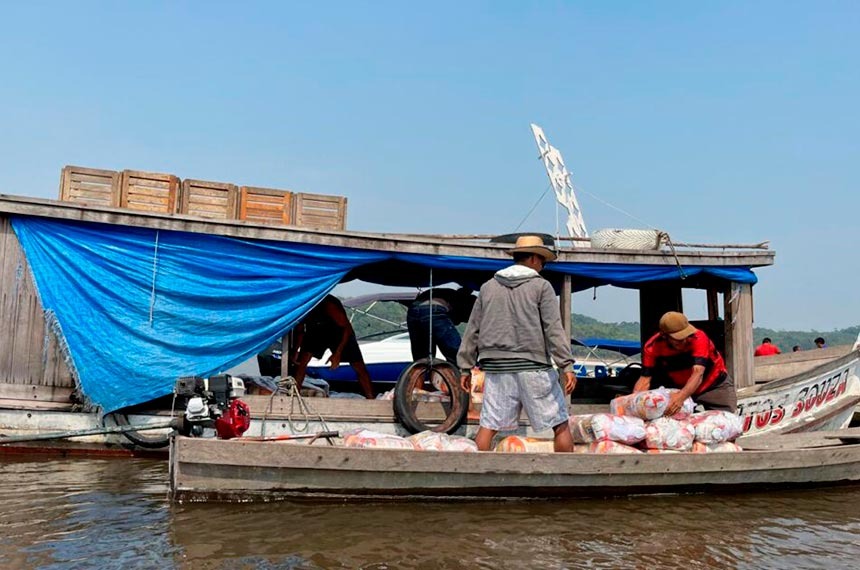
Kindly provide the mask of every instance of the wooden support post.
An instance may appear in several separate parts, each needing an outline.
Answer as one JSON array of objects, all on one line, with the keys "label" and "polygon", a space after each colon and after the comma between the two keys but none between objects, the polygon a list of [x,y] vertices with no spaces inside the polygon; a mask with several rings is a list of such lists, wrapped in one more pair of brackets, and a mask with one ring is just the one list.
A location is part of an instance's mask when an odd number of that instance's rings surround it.
[{"label": "wooden support post", "polygon": [[752,326],[752,288],[751,284],[732,283],[724,294],[725,334],[725,359],[728,372],[733,378],[736,388],[741,388],[754,385],[755,380],[754,373]]},{"label": "wooden support post", "polygon": [[708,320],[711,321],[715,321],[719,319],[718,291],[713,288],[708,288],[706,294],[707,292],[707,298]]},{"label": "wooden support post", "polygon": [[560,309],[562,322],[566,335],[569,340],[572,336],[572,314],[571,275],[564,275],[560,295]]}]

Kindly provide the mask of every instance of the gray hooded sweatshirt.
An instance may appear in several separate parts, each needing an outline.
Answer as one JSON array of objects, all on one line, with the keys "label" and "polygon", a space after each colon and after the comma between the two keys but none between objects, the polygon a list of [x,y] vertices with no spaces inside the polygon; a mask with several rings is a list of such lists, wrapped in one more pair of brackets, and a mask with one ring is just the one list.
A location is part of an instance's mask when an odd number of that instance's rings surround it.
[{"label": "gray hooded sweatshirt", "polygon": [[516,358],[525,359],[551,366],[552,362],[565,372],[574,370],[570,344],[562,326],[558,301],[550,283],[531,268],[518,264],[498,271],[492,279],[483,284],[467,325],[457,356],[458,367],[464,372],[470,371],[481,359],[495,359]]}]

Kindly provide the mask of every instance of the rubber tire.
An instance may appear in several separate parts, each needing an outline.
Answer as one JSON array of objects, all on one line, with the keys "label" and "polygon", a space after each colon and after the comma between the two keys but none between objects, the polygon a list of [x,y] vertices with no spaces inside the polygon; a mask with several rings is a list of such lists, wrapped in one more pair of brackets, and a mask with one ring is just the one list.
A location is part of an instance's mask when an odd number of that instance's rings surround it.
[{"label": "rubber tire", "polygon": [[[632,391],[634,385],[641,375],[642,364],[638,362],[632,362],[620,370],[616,376],[617,380],[622,382],[624,386],[629,386],[630,390]],[[629,377],[633,376],[635,373],[635,379],[631,382]]]},{"label": "rubber tire", "polygon": [[[129,431],[122,434],[130,441],[137,446],[146,449],[159,449],[168,446],[169,442],[169,435],[150,435],[134,431]],[[114,412],[108,415],[112,416],[115,422],[119,426],[129,426],[131,425],[126,414],[121,412]]]},{"label": "rubber tire", "polygon": [[[468,411],[470,395],[462,390],[459,380],[460,376],[458,369],[450,363],[444,360],[424,358],[416,361],[406,368],[400,375],[395,386],[393,404],[394,413],[397,420],[406,430],[413,434],[429,430],[434,432],[451,434],[457,431],[465,421]],[[447,409],[446,419],[440,424],[433,426],[426,425],[417,418],[412,403],[411,396],[415,383],[429,370],[440,375],[447,386],[452,397]]]}]

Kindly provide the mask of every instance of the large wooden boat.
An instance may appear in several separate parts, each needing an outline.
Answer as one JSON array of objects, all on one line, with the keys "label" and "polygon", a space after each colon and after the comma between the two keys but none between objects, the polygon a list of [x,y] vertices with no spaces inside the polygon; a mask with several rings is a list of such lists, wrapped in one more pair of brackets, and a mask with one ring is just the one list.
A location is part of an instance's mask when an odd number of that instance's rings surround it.
[{"label": "large wooden boat", "polygon": [[[472,236],[422,236],[279,227],[232,220],[216,220],[0,195],[0,289],[3,300],[0,310],[0,434],[16,436],[93,429],[117,421],[136,425],[163,421],[171,412],[171,391],[177,376],[215,373],[247,358],[293,325],[309,307],[341,280],[356,278],[375,283],[423,286],[448,281],[479,283],[510,262],[506,244]],[[549,265],[543,274],[558,287],[566,327],[570,328],[571,292],[598,286],[621,286],[639,290],[641,338],[650,337],[663,311],[683,309],[681,290],[696,289],[707,298],[708,318],[695,322],[722,348],[751,432],[825,429],[844,426],[859,397],[857,351],[845,348],[771,358],[766,362],[752,357],[752,269],[772,265],[775,253],[762,245],[716,246],[674,244],[674,249],[622,250],[578,246],[560,248],[558,261]],[[186,272],[197,286],[206,286],[206,264],[201,259],[218,259],[224,245],[275,255],[312,256],[339,261],[338,269],[317,275],[316,289],[290,282],[297,299],[282,299],[271,309],[289,314],[272,322],[259,334],[239,319],[224,334],[243,331],[242,345],[195,338],[192,324],[221,319],[215,308],[187,323],[175,318],[170,323],[193,331],[180,337],[189,344],[188,358],[161,358],[162,339],[176,332],[175,328],[156,329],[161,314],[152,311],[162,287],[157,271],[171,263],[180,265],[175,277],[181,290]],[[319,415],[333,430],[365,425],[384,431],[399,431],[389,402],[377,401],[309,399],[307,423],[295,423],[298,414],[296,401],[280,396],[251,398],[252,434],[323,430]],[[166,432],[95,435],[23,445],[0,445],[0,451],[45,449],[78,452],[96,450],[124,454],[166,445]],[[92,282],[93,294],[111,295],[110,311],[97,304],[89,307],[85,282],[121,257],[97,264],[88,259],[94,242],[108,255],[124,255],[125,243],[137,239],[147,247],[133,251],[140,267],[104,273],[114,287]],[[251,282],[231,277],[229,263],[218,268],[228,286],[217,294],[244,293]],[[75,250],[59,264],[53,262],[50,240],[43,241],[42,231]],[[273,283],[294,278],[271,262],[259,271],[270,271]],[[137,342],[133,362],[123,338]],[[171,259],[167,237],[181,246]],[[186,268],[182,255],[197,256]],[[140,319],[130,325],[123,320],[131,315]],[[27,236],[28,248],[22,245],[19,232]],[[78,242],[81,231],[90,242]]]},{"label": "large wooden boat", "polygon": [[170,494],[174,501],[214,500],[227,501],[272,500],[293,497],[322,499],[507,498],[545,498],[549,497],[635,495],[654,493],[728,492],[809,486],[856,484],[860,478],[860,430],[750,437],[742,441],[745,451],[730,453],[625,454],[621,455],[547,453],[470,453],[350,448],[327,446],[177,437],[171,443]]}]

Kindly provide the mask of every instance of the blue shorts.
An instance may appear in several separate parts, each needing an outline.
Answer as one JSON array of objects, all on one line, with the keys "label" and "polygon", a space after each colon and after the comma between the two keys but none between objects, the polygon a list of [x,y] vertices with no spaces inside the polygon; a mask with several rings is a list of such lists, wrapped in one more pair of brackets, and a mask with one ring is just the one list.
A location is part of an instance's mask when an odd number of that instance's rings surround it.
[{"label": "blue shorts", "polygon": [[542,431],[556,426],[567,421],[569,417],[567,401],[558,380],[558,373],[553,369],[508,373],[497,373],[485,372],[484,390],[480,422],[480,426],[495,431],[506,431],[518,429],[520,411],[525,410],[533,431]]}]

